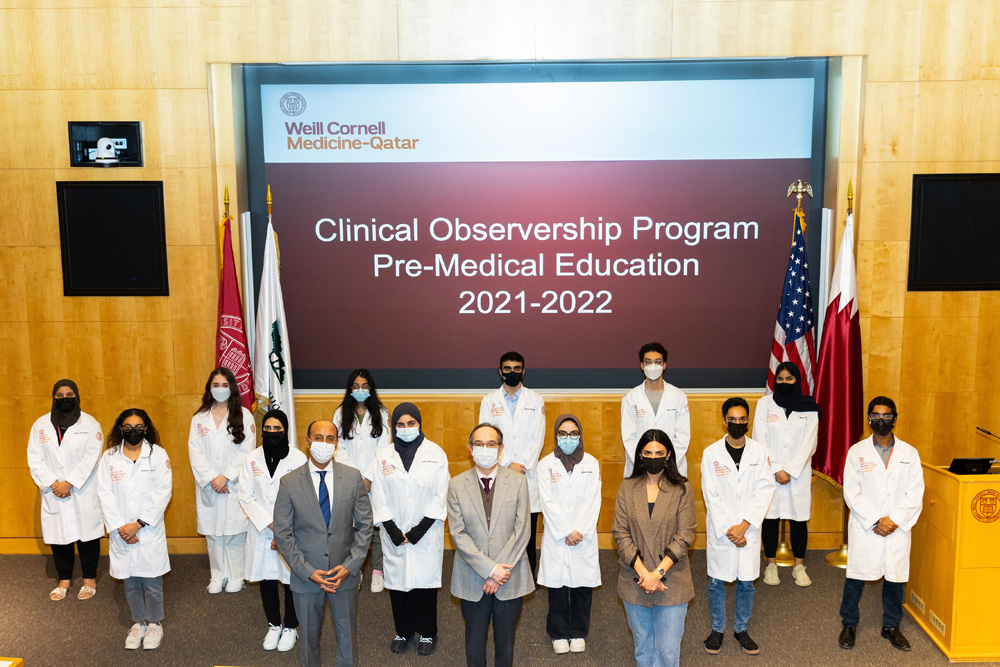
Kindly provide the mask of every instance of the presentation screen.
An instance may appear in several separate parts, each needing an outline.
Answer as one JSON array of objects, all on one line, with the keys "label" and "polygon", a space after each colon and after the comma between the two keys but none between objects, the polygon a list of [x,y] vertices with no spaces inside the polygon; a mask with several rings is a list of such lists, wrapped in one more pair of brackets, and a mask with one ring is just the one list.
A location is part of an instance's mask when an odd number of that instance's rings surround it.
[{"label": "presentation screen", "polygon": [[259,281],[266,224],[266,187],[271,188],[295,388],[342,390],[351,368],[369,367],[383,389],[458,389],[496,386],[498,360],[506,350],[526,356],[526,385],[541,389],[622,389],[642,382],[637,353],[643,343],[659,340],[669,351],[665,380],[684,388],[763,388],[793,231],[794,196],[786,198],[790,183],[809,181],[816,197],[806,200],[811,276],[819,276],[827,60],[800,60],[245,66],[244,79],[254,279]]}]

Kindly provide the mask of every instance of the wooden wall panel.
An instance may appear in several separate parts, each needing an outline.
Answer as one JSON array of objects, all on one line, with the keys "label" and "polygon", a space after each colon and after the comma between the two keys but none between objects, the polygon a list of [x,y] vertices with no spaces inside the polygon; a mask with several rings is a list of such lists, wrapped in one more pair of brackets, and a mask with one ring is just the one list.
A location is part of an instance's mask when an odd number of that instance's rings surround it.
[{"label": "wooden wall panel", "polygon": [[1000,112],[1000,80],[976,80],[972,81],[920,81],[914,132],[914,148],[913,159],[917,161],[994,161],[1000,153],[1000,134],[995,131]]},{"label": "wooden wall panel", "polygon": [[[529,60],[537,58],[536,19],[536,1],[520,2],[487,3],[470,0],[453,0],[447,3],[426,2],[421,0],[398,0],[398,57],[400,61],[471,60]],[[473,25],[488,29],[476,30]]]},{"label": "wooden wall panel", "polygon": [[866,11],[864,23],[864,45],[860,53],[867,54],[867,80],[872,82],[895,81],[914,81],[917,77],[920,50],[922,3],[911,0],[886,0],[866,3]]},{"label": "wooden wall panel", "polygon": [[893,161],[908,161],[912,159],[913,143],[913,129],[917,90],[917,83],[901,82],[870,83],[866,87],[865,99],[864,144],[863,158],[866,162]]},{"label": "wooden wall panel", "polygon": [[611,58],[616,59],[643,58],[667,58],[671,52],[672,16],[669,5],[659,2],[642,1],[638,2],[626,1],[588,0],[584,2],[538,2],[537,7],[536,59]]},{"label": "wooden wall panel", "polygon": [[921,80],[949,80],[1000,79],[1000,33],[995,29],[1000,23],[1000,3],[996,0],[925,0],[921,3],[920,58],[919,72]]}]

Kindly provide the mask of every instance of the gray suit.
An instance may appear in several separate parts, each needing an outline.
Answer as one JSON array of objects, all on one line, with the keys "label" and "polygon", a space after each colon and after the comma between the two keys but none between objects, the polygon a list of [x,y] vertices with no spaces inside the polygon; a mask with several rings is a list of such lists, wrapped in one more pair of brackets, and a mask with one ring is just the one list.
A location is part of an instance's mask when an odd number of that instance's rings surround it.
[{"label": "gray suit", "polygon": [[[333,461],[327,469],[326,481],[331,497],[331,520],[328,528],[322,515],[308,462],[281,479],[274,507],[274,535],[277,549],[291,569],[291,587],[299,623],[301,664],[305,667],[320,667],[319,635],[324,613],[325,601],[329,600],[337,639],[337,663],[339,667],[353,666],[357,661],[356,632],[356,613],[359,582],[357,576],[368,549],[373,529],[371,504],[359,471]],[[336,593],[324,593],[320,587],[309,579],[315,570],[328,570],[342,564],[350,573]]]},{"label": "gray suit", "polygon": [[[521,598],[535,589],[525,550],[528,542],[530,523],[530,502],[527,481],[524,475],[499,466],[492,490],[492,512],[488,523],[477,469],[473,468],[451,479],[447,504],[449,529],[456,552],[451,583],[451,593],[460,599],[466,626],[466,656],[468,665],[486,665],[486,639],[491,618],[493,623],[497,667],[512,664],[514,638],[521,607]],[[509,580],[493,595],[484,595],[483,586],[498,563],[513,564]]]}]

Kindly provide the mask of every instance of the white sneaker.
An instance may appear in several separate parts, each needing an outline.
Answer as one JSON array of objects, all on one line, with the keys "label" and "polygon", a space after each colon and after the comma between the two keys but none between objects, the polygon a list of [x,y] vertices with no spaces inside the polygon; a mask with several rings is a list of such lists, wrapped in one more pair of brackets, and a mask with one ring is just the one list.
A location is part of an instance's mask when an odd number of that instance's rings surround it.
[{"label": "white sneaker", "polygon": [[151,650],[156,648],[160,645],[163,635],[162,626],[158,623],[152,623],[147,626],[144,640],[143,641],[143,648]]},{"label": "white sneaker", "polygon": [[778,573],[778,567],[776,563],[769,563],[766,567],[763,579],[763,582],[768,585],[775,586],[779,585],[780,581]]},{"label": "white sneaker", "polygon": [[225,585],[224,589],[226,593],[237,593],[243,589],[244,583],[242,579],[240,579],[234,582],[229,582]]},{"label": "white sneaker", "polygon": [[573,653],[579,653],[584,652],[586,647],[586,643],[584,638],[578,638],[574,639],[571,639],[569,643],[569,651]]},{"label": "white sneaker", "polygon": [[137,649],[141,646],[143,638],[146,633],[146,626],[142,623],[135,623],[131,628],[125,640],[125,649]]},{"label": "white sneaker", "polygon": [[282,628],[283,627],[269,624],[269,628],[263,642],[263,648],[268,651],[276,649],[282,634]]},{"label": "white sneaker", "polygon": [[569,652],[570,648],[569,641],[565,639],[557,639],[552,641],[553,649],[556,654],[564,654]]},{"label": "white sneaker", "polygon": [[370,591],[373,593],[381,593],[384,589],[384,578],[382,574],[373,572],[371,581],[370,586]]},{"label": "white sneaker", "polygon": [[207,592],[210,594],[220,594],[223,590],[223,582],[221,581],[211,580],[207,588]]},{"label": "white sneaker", "polygon": [[295,646],[298,636],[297,629],[286,628],[282,630],[280,640],[277,645],[277,650],[280,652],[285,652],[290,650]]},{"label": "white sneaker", "polygon": [[811,585],[811,580],[807,574],[806,569],[804,565],[794,565],[792,572],[793,578],[796,584],[801,587],[806,587]]}]

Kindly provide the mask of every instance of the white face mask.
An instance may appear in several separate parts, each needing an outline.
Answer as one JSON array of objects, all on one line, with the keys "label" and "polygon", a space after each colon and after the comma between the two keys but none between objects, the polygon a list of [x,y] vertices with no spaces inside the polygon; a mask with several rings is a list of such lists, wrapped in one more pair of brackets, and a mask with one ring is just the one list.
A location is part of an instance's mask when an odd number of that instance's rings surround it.
[{"label": "white face mask", "polygon": [[473,459],[476,465],[483,469],[489,469],[497,465],[499,448],[492,448],[484,446],[473,446],[472,451]]},{"label": "white face mask", "polygon": [[644,367],[643,370],[644,373],[649,380],[654,381],[658,380],[661,376],[663,372],[663,366],[653,364]]},{"label": "white face mask", "polygon": [[396,435],[402,442],[412,442],[419,436],[420,428],[421,427],[417,426],[406,428],[396,428]]},{"label": "white face mask", "polygon": [[224,402],[228,401],[231,395],[231,391],[229,387],[211,387],[211,393],[214,400],[218,402]]},{"label": "white face mask", "polygon": [[310,454],[312,459],[319,464],[325,464],[333,459],[337,444],[315,441],[310,444]]}]

